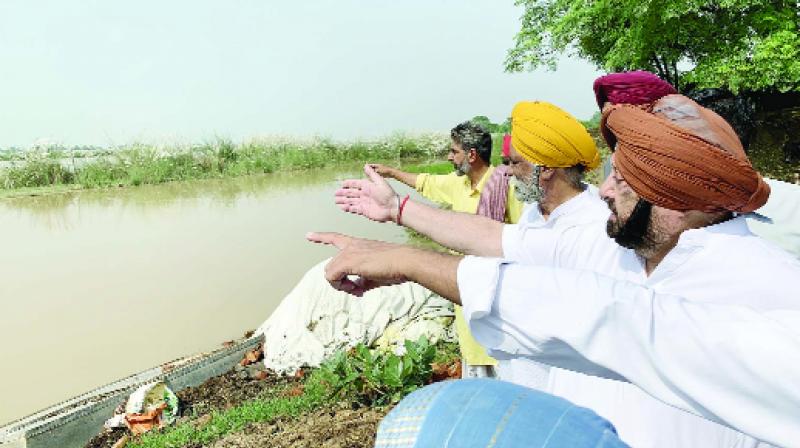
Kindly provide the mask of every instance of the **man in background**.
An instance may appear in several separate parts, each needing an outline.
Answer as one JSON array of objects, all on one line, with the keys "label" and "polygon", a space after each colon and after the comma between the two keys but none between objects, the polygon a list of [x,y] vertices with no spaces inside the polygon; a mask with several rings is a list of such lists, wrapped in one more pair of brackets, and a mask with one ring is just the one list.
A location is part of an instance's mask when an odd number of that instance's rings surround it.
[{"label": "man in background", "polygon": [[[418,174],[406,172],[380,164],[371,164],[372,169],[382,176],[397,180],[417,190],[423,197],[446,206],[454,211],[481,215],[500,222],[517,223],[522,209],[521,203],[515,198],[513,186],[509,185],[509,178],[506,166],[491,167],[492,138],[490,133],[478,124],[467,121],[457,125],[450,131],[451,143],[447,158],[453,165],[455,172],[444,175],[437,175],[425,173]],[[484,348],[472,337],[460,311],[460,307],[456,307],[455,316],[455,327],[462,358],[462,374],[464,378],[479,377],[494,377],[497,361],[487,355]],[[396,206],[400,208],[400,201],[398,197]]]}]

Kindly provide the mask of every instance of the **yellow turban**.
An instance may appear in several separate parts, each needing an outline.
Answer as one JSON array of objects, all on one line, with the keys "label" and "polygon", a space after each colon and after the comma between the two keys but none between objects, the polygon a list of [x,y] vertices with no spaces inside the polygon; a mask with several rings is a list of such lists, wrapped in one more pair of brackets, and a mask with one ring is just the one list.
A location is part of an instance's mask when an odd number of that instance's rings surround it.
[{"label": "yellow turban", "polygon": [[519,102],[513,109],[511,118],[512,124],[512,145],[525,159],[535,164],[553,168],[560,168],[583,165],[588,169],[592,169],[598,166],[601,160],[594,141],[584,126],[570,114],[554,105],[546,102]]}]

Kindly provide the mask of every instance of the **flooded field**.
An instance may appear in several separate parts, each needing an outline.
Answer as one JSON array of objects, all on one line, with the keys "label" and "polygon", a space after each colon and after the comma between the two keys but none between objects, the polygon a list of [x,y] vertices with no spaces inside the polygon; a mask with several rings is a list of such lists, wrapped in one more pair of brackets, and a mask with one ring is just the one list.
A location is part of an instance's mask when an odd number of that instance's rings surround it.
[{"label": "flooded field", "polygon": [[196,182],[0,200],[0,297],[0,370],[0,425],[9,421],[121,377],[182,356],[218,347],[221,342],[235,338],[263,322],[309,267],[334,253],[332,249],[305,242],[304,234],[311,230],[330,230],[395,241],[406,239],[403,230],[391,224],[381,225],[338,211],[332,202],[337,179],[360,175],[357,168]]}]

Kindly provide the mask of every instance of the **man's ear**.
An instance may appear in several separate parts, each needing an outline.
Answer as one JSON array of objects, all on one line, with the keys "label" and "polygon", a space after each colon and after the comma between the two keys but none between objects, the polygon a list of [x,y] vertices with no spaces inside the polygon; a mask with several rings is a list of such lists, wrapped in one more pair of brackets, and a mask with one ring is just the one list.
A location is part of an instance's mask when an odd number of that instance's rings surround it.
[{"label": "man's ear", "polygon": [[540,170],[540,179],[547,181],[550,181],[555,175],[556,170],[555,168],[545,167],[541,167]]},{"label": "man's ear", "polygon": [[470,148],[467,152],[467,159],[470,164],[475,163],[479,157],[475,148]]}]

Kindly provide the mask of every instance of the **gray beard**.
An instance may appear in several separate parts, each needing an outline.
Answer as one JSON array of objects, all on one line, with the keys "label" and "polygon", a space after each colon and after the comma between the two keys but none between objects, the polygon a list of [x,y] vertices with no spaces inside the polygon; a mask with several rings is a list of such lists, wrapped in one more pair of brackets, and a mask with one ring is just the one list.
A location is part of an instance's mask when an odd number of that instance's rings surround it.
[{"label": "gray beard", "polygon": [[529,204],[534,203],[540,200],[542,196],[542,191],[538,184],[538,176],[533,176],[528,180],[521,180],[515,177],[512,177],[511,182],[514,187],[514,191],[517,199],[524,203]]},{"label": "gray beard", "polygon": [[454,164],[455,171],[458,176],[463,176],[469,173],[471,169],[471,166],[467,160],[464,160],[460,166]]}]

